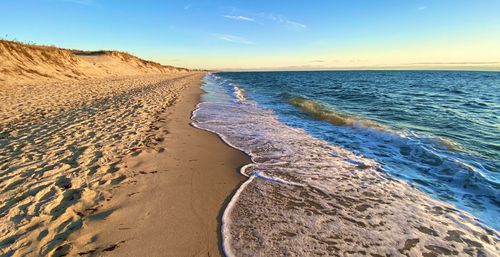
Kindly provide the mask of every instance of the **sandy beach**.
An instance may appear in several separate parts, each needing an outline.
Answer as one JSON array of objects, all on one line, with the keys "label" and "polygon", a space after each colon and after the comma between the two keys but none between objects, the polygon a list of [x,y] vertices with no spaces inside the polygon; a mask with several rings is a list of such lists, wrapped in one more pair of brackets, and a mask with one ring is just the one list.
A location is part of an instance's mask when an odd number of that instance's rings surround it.
[{"label": "sandy beach", "polygon": [[[245,178],[238,173],[239,167],[249,162],[248,157],[225,144],[214,134],[190,126],[190,116],[199,100],[202,91],[199,87],[201,83],[195,81],[182,92],[178,103],[160,116],[160,121],[157,125],[161,131],[168,131],[163,142],[158,145],[163,151],[146,151],[136,156],[125,158],[124,169],[131,174],[132,179],[118,186],[111,199],[101,208],[106,217],[89,221],[84,228],[72,236],[79,245],[72,252],[80,255],[87,253],[102,256],[140,256],[147,252],[149,256],[222,256],[220,245],[220,224],[222,212],[226,203],[235,189]],[[201,73],[194,77],[201,79]]]},{"label": "sandy beach", "polygon": [[0,1],[0,130],[0,257],[244,257],[305,256],[437,257],[448,256],[500,257],[500,37],[491,32],[500,30],[500,1],[296,1],[157,1],[41,0],[37,1]]},{"label": "sandy beach", "polygon": [[0,255],[5,256],[28,256],[101,255],[136,256],[146,252],[153,256],[215,256],[219,254],[219,213],[228,197],[243,178],[236,171],[247,160],[245,156],[227,146],[214,135],[190,126],[190,116],[199,100],[202,72],[189,72],[183,69],[151,63],[123,53],[111,52],[76,52],[50,47],[29,46],[2,41],[3,81],[0,87],[1,152],[0,159]]}]

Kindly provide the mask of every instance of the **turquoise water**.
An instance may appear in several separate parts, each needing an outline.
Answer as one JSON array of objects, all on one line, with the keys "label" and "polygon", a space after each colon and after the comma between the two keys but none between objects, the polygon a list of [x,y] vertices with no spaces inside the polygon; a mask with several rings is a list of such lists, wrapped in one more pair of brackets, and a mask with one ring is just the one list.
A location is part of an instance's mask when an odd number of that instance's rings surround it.
[{"label": "turquoise water", "polygon": [[484,223],[496,229],[500,229],[500,121],[500,73],[489,72],[421,71],[323,71],[319,72],[262,72],[220,73],[216,74],[225,82],[228,91],[235,91],[230,85],[236,85],[239,90],[231,94],[253,101],[261,107],[271,111],[286,125],[304,130],[312,136],[376,161],[380,164],[380,170],[394,178],[403,180],[435,198],[449,203],[476,216]]}]

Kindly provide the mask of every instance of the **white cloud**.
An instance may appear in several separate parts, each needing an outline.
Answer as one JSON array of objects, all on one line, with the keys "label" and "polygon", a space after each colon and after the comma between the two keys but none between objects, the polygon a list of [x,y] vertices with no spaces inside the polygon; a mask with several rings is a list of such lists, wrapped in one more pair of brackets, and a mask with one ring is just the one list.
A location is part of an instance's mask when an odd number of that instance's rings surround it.
[{"label": "white cloud", "polygon": [[282,16],[276,15],[267,14],[263,14],[261,15],[265,18],[284,25],[290,28],[295,29],[306,29],[307,27],[308,26],[304,24],[299,22],[288,19]]},{"label": "white cloud", "polygon": [[222,17],[224,17],[230,19],[244,21],[254,21],[254,19],[249,17],[244,16],[240,16],[226,15]]},{"label": "white cloud", "polygon": [[284,27],[295,30],[300,30],[307,29],[307,25],[303,23],[293,20],[289,19],[282,15],[276,14],[271,14],[262,12],[260,13],[255,13],[251,16],[235,15],[225,15],[222,17],[229,19],[241,21],[256,22],[257,24],[264,25],[263,21],[267,20],[275,23],[279,24]]},{"label": "white cloud", "polygon": [[255,43],[245,38],[232,35],[222,34],[213,34],[211,35],[219,40],[235,43],[251,45],[255,44]]},{"label": "white cloud", "polygon": [[183,9],[185,10],[189,10],[191,8],[192,4],[187,4],[186,7],[185,5]]},{"label": "white cloud", "polygon": [[416,9],[419,11],[422,11],[428,8],[426,7],[428,6],[420,6]]}]

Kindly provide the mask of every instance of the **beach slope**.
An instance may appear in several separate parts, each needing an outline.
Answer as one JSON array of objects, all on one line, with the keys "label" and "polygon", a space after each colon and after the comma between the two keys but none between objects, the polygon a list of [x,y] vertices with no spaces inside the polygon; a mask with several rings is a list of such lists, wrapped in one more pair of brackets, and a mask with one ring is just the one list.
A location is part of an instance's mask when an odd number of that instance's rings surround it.
[{"label": "beach slope", "polygon": [[176,256],[220,256],[220,221],[222,212],[232,193],[245,178],[237,172],[240,167],[250,161],[247,156],[228,146],[216,135],[196,128],[190,125],[190,116],[196,105],[202,92],[198,83],[187,88],[183,91],[179,102],[168,112],[161,116],[162,120],[158,125],[160,130],[168,130],[165,141],[158,145],[166,150],[159,152],[155,151],[145,152],[125,160],[126,169],[135,178],[115,192],[113,198],[105,205],[107,210],[116,210],[110,216],[92,221],[74,237],[80,240],[80,245],[75,253],[90,252],[94,253],[99,252],[101,256]]}]

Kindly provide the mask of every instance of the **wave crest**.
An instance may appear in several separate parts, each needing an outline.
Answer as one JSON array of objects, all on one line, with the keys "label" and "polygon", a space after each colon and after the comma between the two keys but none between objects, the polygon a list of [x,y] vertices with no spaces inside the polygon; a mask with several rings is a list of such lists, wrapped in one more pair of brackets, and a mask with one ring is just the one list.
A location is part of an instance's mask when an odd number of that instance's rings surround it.
[{"label": "wave crest", "polygon": [[242,89],[231,83],[230,85],[232,85],[234,90],[234,95],[239,102],[243,102],[247,100],[245,95],[245,91]]},{"label": "wave crest", "polygon": [[373,121],[363,119],[357,116],[344,114],[332,111],[323,105],[314,101],[300,96],[289,98],[289,103],[300,108],[305,112],[313,116],[318,119],[324,120],[338,126],[362,127],[375,129],[388,132],[391,130],[386,127]]}]

